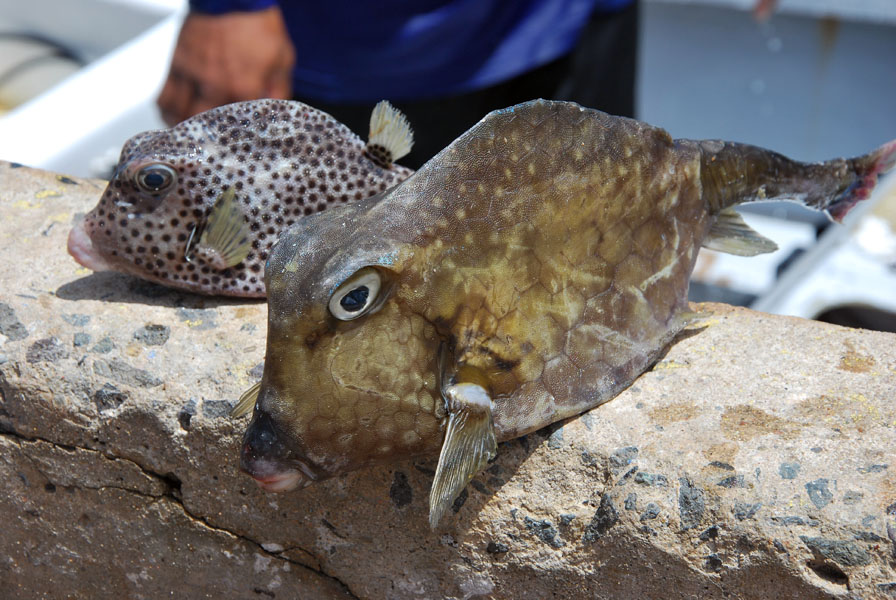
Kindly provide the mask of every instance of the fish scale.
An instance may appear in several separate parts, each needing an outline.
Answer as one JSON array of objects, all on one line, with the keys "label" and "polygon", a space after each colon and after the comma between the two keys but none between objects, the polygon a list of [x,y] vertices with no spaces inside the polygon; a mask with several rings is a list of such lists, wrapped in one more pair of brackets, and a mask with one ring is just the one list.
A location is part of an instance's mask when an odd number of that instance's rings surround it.
[{"label": "fish scale", "polygon": [[[207,294],[264,297],[263,269],[271,248],[281,232],[308,215],[382,192],[407,177],[413,171],[391,163],[408,150],[396,149],[396,127],[401,144],[410,145],[410,132],[403,117],[385,103],[385,115],[378,124],[380,134],[366,143],[326,113],[299,102],[276,100],[257,100],[228,105],[204,112],[168,129],[137,134],[124,145],[115,173],[95,208],[75,226],[69,239],[69,251],[81,264],[95,270],[117,270],[169,286]],[[231,242],[225,257],[217,247],[203,247],[202,233],[208,228],[215,204],[231,190],[234,222],[220,226],[231,238],[220,239],[220,244]],[[151,183],[166,183],[164,189],[152,189]]]},{"label": "fish scale", "polygon": [[241,466],[267,490],[282,491],[374,463],[440,452],[430,497],[430,522],[434,527],[462,489],[496,452],[496,442],[519,436],[608,402],[654,363],[678,332],[695,318],[687,304],[688,281],[701,245],[745,256],[770,251],[776,246],[746,225],[731,207],[750,200],[794,197],[839,219],[858,201],[868,196],[880,173],[893,167],[896,141],[862,157],[807,165],[753,146],[714,141],[673,140],[663,129],[562,102],[534,101],[491,113],[406,180],[386,193],[310,217],[285,234],[274,248],[266,271],[269,299],[267,356],[262,381],[241,399],[236,414],[255,408],[241,449]]}]

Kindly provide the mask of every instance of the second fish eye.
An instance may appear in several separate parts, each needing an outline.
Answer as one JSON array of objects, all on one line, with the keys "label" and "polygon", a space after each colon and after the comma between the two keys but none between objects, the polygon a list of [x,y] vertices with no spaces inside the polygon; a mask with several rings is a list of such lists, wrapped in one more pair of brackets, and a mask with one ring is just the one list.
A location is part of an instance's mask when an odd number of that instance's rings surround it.
[{"label": "second fish eye", "polygon": [[154,195],[159,195],[165,193],[172,187],[176,180],[176,172],[169,166],[162,164],[153,164],[142,168],[136,175],[135,180],[137,187],[144,192]]}]

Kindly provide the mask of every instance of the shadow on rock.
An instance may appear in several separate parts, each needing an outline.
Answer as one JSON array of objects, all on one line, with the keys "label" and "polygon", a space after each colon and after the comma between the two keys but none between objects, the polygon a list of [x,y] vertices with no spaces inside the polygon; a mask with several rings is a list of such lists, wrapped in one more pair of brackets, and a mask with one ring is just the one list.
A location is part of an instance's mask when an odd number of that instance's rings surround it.
[{"label": "shadow on rock", "polygon": [[98,300],[106,302],[115,302],[177,307],[198,308],[211,308],[230,305],[263,303],[265,299],[217,297],[201,295],[165,287],[161,285],[146,281],[121,273],[108,271],[94,273],[62,285],[56,291],[56,296],[62,299],[74,301],[85,300]]}]

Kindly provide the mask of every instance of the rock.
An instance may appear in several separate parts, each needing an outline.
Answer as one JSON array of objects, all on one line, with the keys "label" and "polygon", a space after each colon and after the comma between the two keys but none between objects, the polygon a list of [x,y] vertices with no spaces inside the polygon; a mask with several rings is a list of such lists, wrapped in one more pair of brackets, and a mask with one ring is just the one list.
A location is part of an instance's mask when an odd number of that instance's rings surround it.
[{"label": "rock", "polygon": [[231,420],[225,411],[255,379],[264,354],[265,304],[200,297],[109,273],[91,274],[64,253],[71,217],[93,207],[103,183],[73,179],[2,163],[0,167],[0,196],[15,216],[0,223],[3,240],[0,276],[5,283],[0,303],[0,460],[4,533],[0,538],[0,582],[7,597],[407,598],[892,598],[896,587],[896,414],[896,336],[713,305],[695,306],[708,315],[702,330],[676,343],[655,367],[610,403],[535,435],[502,443],[495,463],[478,476],[435,532],[427,524],[427,499],[436,457],[363,470],[284,495],[265,494],[238,470],[238,447],[247,419]]}]

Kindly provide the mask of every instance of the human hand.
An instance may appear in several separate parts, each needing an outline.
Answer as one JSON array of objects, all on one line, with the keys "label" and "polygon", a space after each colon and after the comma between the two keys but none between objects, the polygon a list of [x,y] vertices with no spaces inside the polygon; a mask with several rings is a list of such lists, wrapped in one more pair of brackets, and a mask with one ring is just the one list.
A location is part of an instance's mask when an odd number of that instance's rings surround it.
[{"label": "human hand", "polygon": [[175,49],[168,77],[157,101],[164,121],[171,125],[211,108],[232,102],[266,97],[277,98],[289,98],[291,94],[291,73],[295,60],[295,52],[287,31],[279,8],[275,7],[255,12],[238,12],[214,15],[191,12],[184,21]]},{"label": "human hand", "polygon": [[776,8],[777,0],[757,0],[754,6],[753,15],[759,21],[764,21],[771,17],[772,14]]}]

